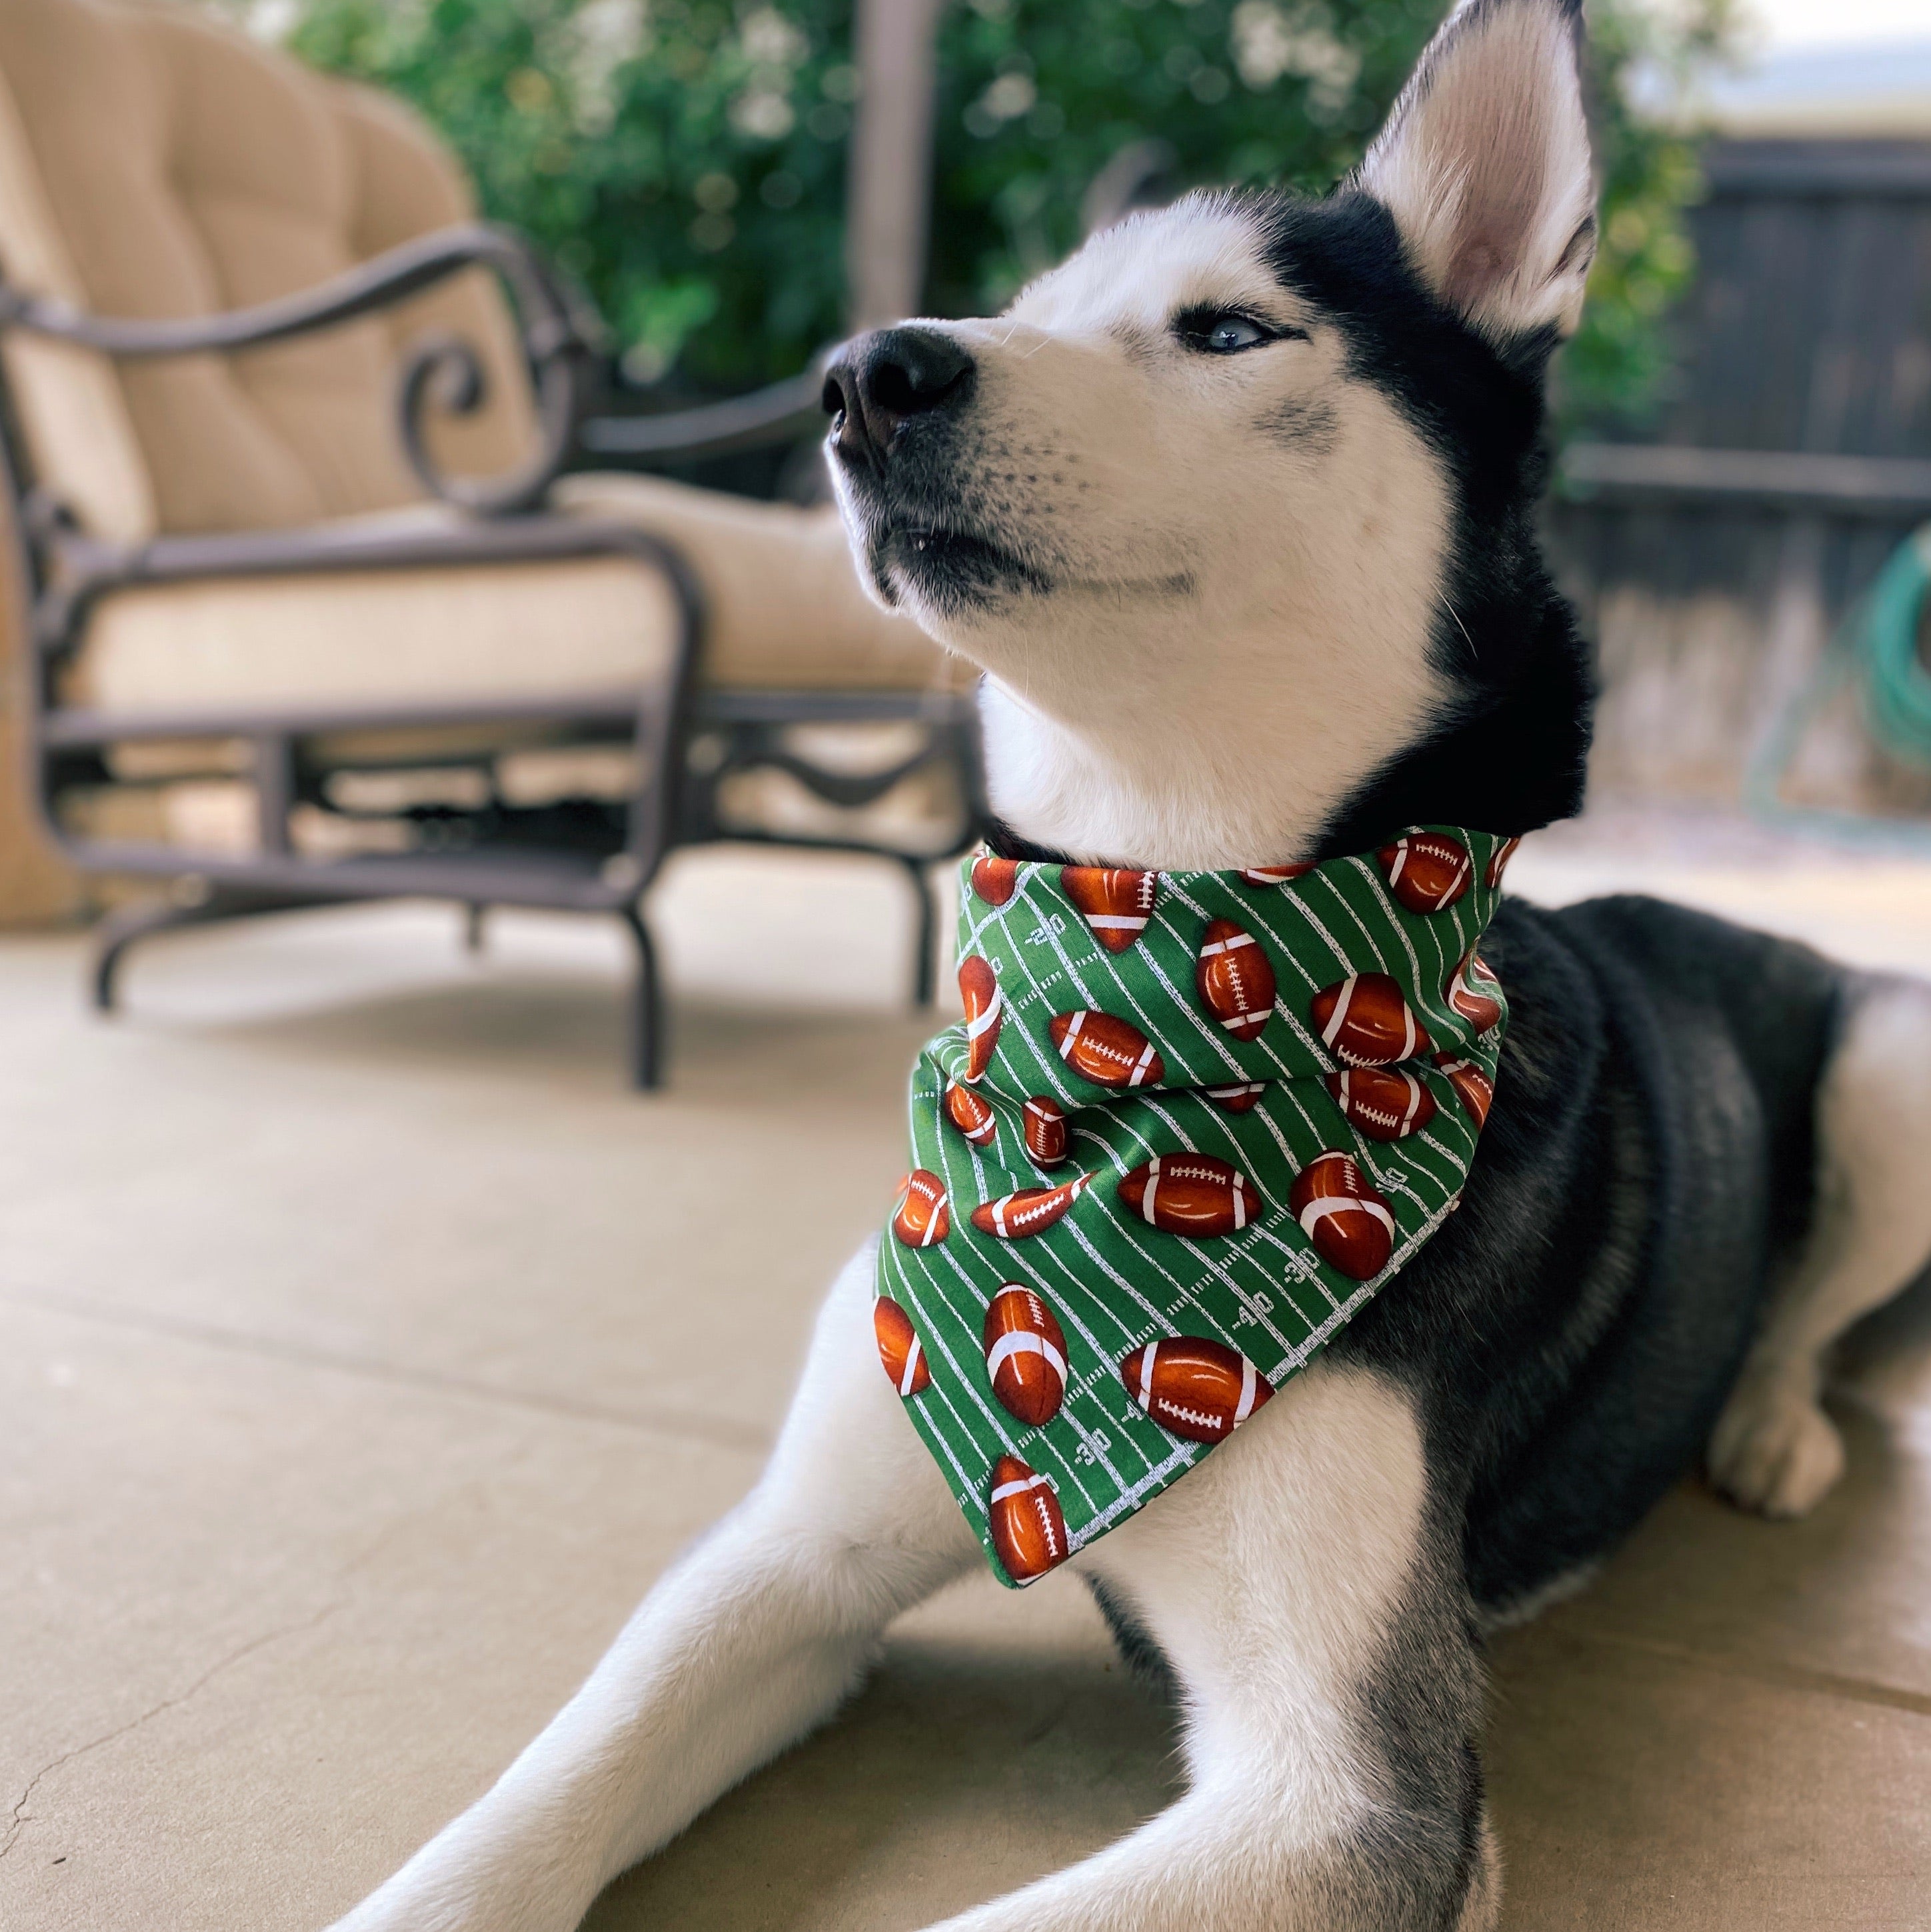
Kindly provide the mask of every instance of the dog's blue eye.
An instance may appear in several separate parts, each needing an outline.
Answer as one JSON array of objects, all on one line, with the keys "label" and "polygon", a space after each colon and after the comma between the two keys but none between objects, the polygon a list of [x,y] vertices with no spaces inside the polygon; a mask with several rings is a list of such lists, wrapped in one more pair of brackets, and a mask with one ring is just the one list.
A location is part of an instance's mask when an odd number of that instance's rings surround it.
[{"label": "dog's blue eye", "polygon": [[1243,317],[1229,316],[1216,322],[1207,335],[1207,346],[1215,351],[1225,352],[1252,346],[1266,338],[1258,326]]},{"label": "dog's blue eye", "polygon": [[1178,331],[1189,346],[1214,354],[1233,354],[1270,342],[1284,332],[1270,328],[1236,311],[1195,311],[1179,319]]}]

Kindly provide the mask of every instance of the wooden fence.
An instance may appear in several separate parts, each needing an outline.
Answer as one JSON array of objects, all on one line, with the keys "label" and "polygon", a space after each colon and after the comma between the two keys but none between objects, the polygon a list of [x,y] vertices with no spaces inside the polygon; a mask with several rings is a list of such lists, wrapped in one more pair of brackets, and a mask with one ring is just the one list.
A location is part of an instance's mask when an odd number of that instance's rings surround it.
[{"label": "wooden fence", "polygon": [[[1693,218],[1699,273],[1677,322],[1678,374],[1651,442],[1573,443],[1563,455],[1549,531],[1566,584],[1600,644],[1606,684],[1594,778],[1598,795],[1663,794],[1734,800],[1748,753],[1812,670],[1833,627],[1900,539],[1931,517],[1931,142],[1759,140],[1718,142],[1706,157],[1709,195]],[[1820,720],[1793,778],[1794,796],[1886,810],[1931,811],[1931,772],[1900,765],[1874,748],[1849,700]]]}]

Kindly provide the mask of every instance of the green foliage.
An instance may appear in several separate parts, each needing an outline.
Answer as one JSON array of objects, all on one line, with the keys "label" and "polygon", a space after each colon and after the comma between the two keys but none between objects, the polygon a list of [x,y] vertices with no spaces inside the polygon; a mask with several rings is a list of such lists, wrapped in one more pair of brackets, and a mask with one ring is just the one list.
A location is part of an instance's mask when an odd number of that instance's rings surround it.
[{"label": "green foliage", "polygon": [[1274,182],[1321,191],[1357,160],[1440,15],[1442,0],[1342,0],[1337,5],[1249,0],[976,0],[950,10],[942,28],[933,292],[941,310],[995,307],[1078,242],[1081,198],[1094,175],[1126,142],[1157,138],[1176,151],[1177,178],[1187,184]]},{"label": "green foliage", "polygon": [[[292,48],[316,65],[380,84],[413,101],[475,173],[487,212],[529,231],[583,282],[631,350],[630,370],[648,380],[672,368],[704,390],[739,389],[795,370],[841,326],[846,147],[859,78],[850,63],[851,0],[229,0],[279,15]],[[1274,182],[1320,190],[1357,160],[1440,14],[1442,0],[956,0],[941,24],[933,244],[927,306],[936,313],[987,312],[1078,242],[1081,196],[1095,174],[1127,142],[1153,139],[1171,145],[1181,182]],[[1598,140],[1606,175],[1604,243],[1585,328],[1567,353],[1564,397],[1573,416],[1630,411],[1653,392],[1666,362],[1660,320],[1691,268],[1681,212],[1698,189],[1693,146],[1634,114],[1625,84],[1634,69],[1678,74],[1721,40],[1723,0],[1691,0],[1692,24],[1666,28],[1636,0],[1607,0],[1592,9]]]},{"label": "green foliage", "polygon": [[[1558,364],[1557,401],[1559,420],[1566,429],[1639,419],[1663,396],[1670,370],[1666,314],[1694,274],[1694,254],[1683,217],[1702,191],[1698,145],[1681,110],[1700,73],[1723,61],[1736,34],[1734,0],[1687,0],[1669,13],[1649,0],[1616,0],[1589,10],[1593,144],[1602,183],[1598,248],[1582,324]],[[1639,92],[1650,112],[1639,112],[1633,97]]]},{"label": "green foliage", "polygon": [[738,389],[798,368],[836,327],[842,299],[841,242],[845,147],[856,80],[845,58],[850,0],[814,0],[736,17],[725,4],[656,0],[648,15],[632,0],[297,0],[287,44],[314,64],[386,87],[412,102],[443,134],[474,176],[484,211],[532,234],[585,286],[631,352],[631,371],[650,380],[678,362],[703,387]]}]

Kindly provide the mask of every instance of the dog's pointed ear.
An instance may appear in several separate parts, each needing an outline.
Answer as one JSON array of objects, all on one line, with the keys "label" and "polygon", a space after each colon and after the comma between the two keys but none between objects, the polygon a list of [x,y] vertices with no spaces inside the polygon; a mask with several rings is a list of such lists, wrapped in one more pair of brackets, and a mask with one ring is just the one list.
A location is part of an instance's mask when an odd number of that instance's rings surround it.
[{"label": "dog's pointed ear", "polygon": [[1354,184],[1383,202],[1393,215],[1414,266],[1437,295],[1489,338],[1502,343],[1549,331],[1566,335],[1577,325],[1595,242],[1594,186],[1579,73],[1580,0],[1464,0],[1438,32],[1357,174]]}]

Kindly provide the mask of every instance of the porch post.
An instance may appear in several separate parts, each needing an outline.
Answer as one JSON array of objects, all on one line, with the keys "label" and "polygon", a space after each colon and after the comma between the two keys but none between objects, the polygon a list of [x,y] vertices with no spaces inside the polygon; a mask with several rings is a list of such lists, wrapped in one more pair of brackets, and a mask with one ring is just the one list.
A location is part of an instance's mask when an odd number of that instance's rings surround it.
[{"label": "porch post", "polygon": [[936,28],[943,0],[857,0],[854,51],[862,83],[850,146],[846,252],[848,324],[855,331],[895,321],[918,311],[926,265],[932,168]]}]

